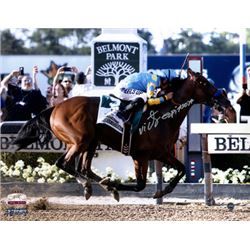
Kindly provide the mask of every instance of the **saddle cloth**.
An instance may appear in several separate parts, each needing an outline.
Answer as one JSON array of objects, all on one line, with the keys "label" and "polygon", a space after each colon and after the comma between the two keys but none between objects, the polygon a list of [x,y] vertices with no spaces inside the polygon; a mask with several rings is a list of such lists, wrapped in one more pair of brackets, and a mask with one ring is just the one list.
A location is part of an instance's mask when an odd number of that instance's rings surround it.
[{"label": "saddle cloth", "polygon": [[117,116],[118,111],[121,104],[121,100],[111,96],[103,95],[101,96],[100,97],[100,102],[99,107],[97,120],[97,124],[105,124],[116,130],[118,132],[122,134],[123,132],[123,120]]},{"label": "saddle cloth", "polygon": [[[98,111],[97,124],[105,124],[120,133],[123,134],[123,128],[124,120],[120,116],[118,117],[119,108],[121,104],[121,100],[112,96],[104,95],[103,94],[100,98],[99,110]],[[135,131],[139,124],[140,119],[142,115],[142,111],[140,111],[136,113],[134,118],[132,122],[132,133]]]}]

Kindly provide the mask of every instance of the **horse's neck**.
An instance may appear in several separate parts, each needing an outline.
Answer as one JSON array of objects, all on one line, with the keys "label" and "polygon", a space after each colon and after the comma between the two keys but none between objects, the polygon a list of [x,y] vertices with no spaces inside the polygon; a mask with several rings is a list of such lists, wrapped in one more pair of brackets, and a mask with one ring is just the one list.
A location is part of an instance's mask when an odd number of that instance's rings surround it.
[{"label": "horse's neck", "polygon": [[[192,97],[194,85],[192,83],[189,78],[185,78],[187,79],[176,79],[176,83],[177,88],[176,90],[180,99],[179,101],[180,103],[175,106],[172,110],[176,110],[177,112],[177,114],[173,121],[176,125],[176,127],[179,127],[182,123],[187,115],[190,109],[194,103],[194,99]],[[168,107],[166,105],[165,109],[165,113],[167,111]],[[174,103],[174,100],[172,100],[172,103]]]},{"label": "horse's neck", "polygon": [[177,114],[176,118],[173,119],[173,122],[177,125],[175,126],[179,128],[183,122],[189,111],[192,105],[192,104],[186,108],[179,113]]},{"label": "horse's neck", "polygon": [[173,106],[170,108],[166,106],[161,110],[162,115],[163,117],[167,117],[171,119],[176,125],[177,126],[181,125],[181,124],[187,115],[190,109],[194,103],[194,100],[192,99],[188,99],[188,100],[178,105]]}]

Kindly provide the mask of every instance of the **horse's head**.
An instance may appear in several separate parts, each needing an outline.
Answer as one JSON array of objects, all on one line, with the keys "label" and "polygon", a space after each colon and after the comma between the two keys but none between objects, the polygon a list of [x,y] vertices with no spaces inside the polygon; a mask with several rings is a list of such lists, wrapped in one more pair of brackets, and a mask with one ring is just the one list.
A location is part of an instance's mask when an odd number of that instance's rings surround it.
[{"label": "horse's head", "polygon": [[219,109],[218,110],[229,107],[230,105],[231,107],[231,104],[229,100],[228,99],[226,90],[224,88],[222,89],[217,89],[217,91],[215,93],[213,98],[212,99],[213,102],[215,107]]},{"label": "horse's head", "polygon": [[216,105],[218,106],[227,108],[227,107],[231,106],[231,104],[227,96],[227,94],[225,90],[218,89],[206,78],[199,73],[195,72],[194,72],[190,69],[188,69],[187,74],[188,72],[188,77],[186,80],[183,88],[186,93],[186,95],[190,95],[190,97],[194,99],[195,103],[204,104],[210,106]]}]

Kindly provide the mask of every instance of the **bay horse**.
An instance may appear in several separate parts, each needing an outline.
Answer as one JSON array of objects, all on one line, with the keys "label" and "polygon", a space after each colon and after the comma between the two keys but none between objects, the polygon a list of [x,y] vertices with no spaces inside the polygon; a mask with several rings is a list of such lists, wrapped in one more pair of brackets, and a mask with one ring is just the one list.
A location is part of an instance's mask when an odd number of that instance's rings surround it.
[{"label": "bay horse", "polygon": [[[214,86],[203,76],[188,69],[187,72],[188,76],[184,79],[179,78],[175,78],[169,87],[168,91],[173,91],[174,93],[172,100],[156,106],[147,107],[147,110],[143,114],[138,128],[132,137],[131,148],[130,154],[134,162],[134,166],[136,179],[136,184],[126,185],[112,181],[107,178],[102,178],[95,174],[91,169],[91,162],[99,142],[110,147],[114,150],[120,151],[122,135],[118,132],[106,125],[102,124],[96,124],[99,105],[100,101],[100,97],[74,97],[44,111],[26,123],[19,133],[14,143],[20,149],[35,141],[40,140],[40,143],[46,143],[51,137],[51,130],[56,137],[67,145],[67,151],[57,160],[56,165],[70,174],[74,176],[83,184],[86,200],[91,196],[92,190],[90,180],[94,180],[111,192],[116,200],[119,200],[119,190],[126,190],[139,192],[145,188],[147,179],[148,163],[149,160],[157,160],[170,165],[177,169],[178,173],[162,191],[158,191],[154,194],[154,198],[159,198],[173,191],[179,181],[185,174],[185,167],[172,153],[172,149],[178,137],[180,126],[192,105],[197,104],[203,104],[211,106],[215,104],[231,109],[233,109],[226,95],[217,95],[218,89]],[[77,166],[75,168],[75,159],[78,159]]]}]

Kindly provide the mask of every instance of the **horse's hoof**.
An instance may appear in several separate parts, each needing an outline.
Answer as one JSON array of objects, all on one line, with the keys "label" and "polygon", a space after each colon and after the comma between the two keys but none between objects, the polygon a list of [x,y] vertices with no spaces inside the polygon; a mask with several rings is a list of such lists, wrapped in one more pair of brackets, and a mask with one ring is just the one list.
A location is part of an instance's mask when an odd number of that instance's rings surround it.
[{"label": "horse's hoof", "polygon": [[115,189],[112,191],[112,195],[117,202],[121,201],[120,200],[119,192]]},{"label": "horse's hoof", "polygon": [[110,181],[110,178],[108,177],[106,177],[102,179],[99,183],[100,185],[104,185],[105,186],[109,185]]},{"label": "horse's hoof", "polygon": [[160,191],[158,190],[154,195],[153,197],[154,199],[161,198],[163,195],[162,191]]},{"label": "horse's hoof", "polygon": [[167,194],[172,192],[174,188],[170,185],[166,186],[164,190],[164,194]]},{"label": "horse's hoof", "polygon": [[87,201],[92,195],[92,188],[90,187],[85,187],[84,190],[84,196]]},{"label": "horse's hoof", "polygon": [[92,195],[91,193],[84,191],[84,196],[87,201]]}]

